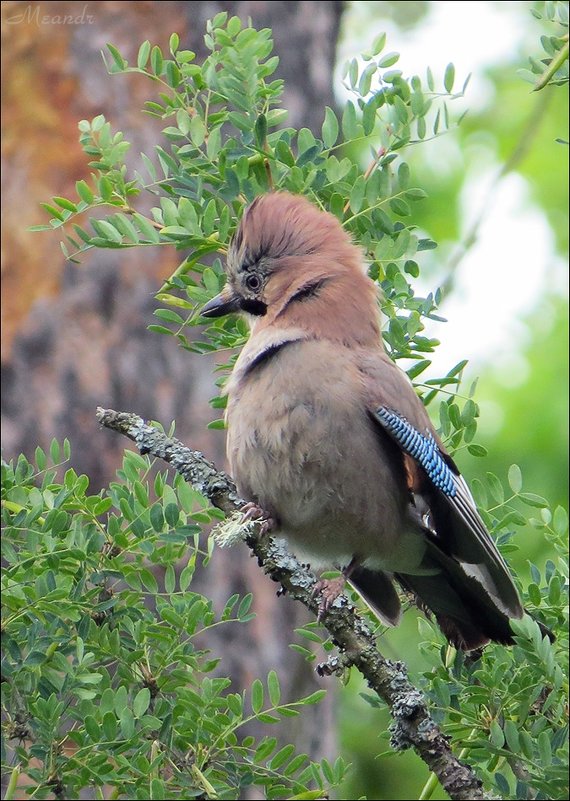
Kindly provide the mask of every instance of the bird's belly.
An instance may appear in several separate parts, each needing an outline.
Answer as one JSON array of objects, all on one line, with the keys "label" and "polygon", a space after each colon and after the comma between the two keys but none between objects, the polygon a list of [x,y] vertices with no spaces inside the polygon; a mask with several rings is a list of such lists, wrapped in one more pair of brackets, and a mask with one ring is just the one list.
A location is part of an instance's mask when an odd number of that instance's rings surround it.
[{"label": "bird's belly", "polygon": [[[407,510],[409,501],[403,468],[390,442],[383,442],[354,393],[354,385],[340,363],[324,365],[326,379],[319,381],[314,369],[306,384],[298,374],[286,384],[267,368],[251,377],[236,399],[230,398],[228,406],[228,453],[231,469],[241,494],[267,510],[278,521],[279,529],[297,555],[310,561],[313,566],[347,565],[355,555],[375,566],[394,571],[412,568],[421,561],[424,549],[423,542],[410,524]],[[265,398],[260,409],[259,398]]]}]

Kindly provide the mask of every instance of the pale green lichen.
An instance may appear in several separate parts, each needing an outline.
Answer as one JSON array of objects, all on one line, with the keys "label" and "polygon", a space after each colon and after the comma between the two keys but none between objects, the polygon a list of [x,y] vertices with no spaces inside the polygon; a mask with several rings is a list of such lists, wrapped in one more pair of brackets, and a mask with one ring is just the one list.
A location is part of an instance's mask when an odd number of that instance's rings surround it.
[{"label": "pale green lichen", "polygon": [[218,546],[223,548],[232,546],[241,541],[243,541],[249,536],[253,534],[255,523],[251,520],[244,520],[244,514],[240,511],[236,511],[229,516],[212,530],[211,535]]}]

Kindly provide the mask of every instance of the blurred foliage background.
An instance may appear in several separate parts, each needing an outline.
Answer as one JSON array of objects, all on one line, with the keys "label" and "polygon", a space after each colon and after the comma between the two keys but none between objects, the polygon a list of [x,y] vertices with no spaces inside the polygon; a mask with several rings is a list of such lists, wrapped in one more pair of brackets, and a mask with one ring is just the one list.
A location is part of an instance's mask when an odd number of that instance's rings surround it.
[{"label": "blurred foliage background", "polygon": [[[567,260],[568,234],[568,145],[563,140],[568,140],[568,93],[566,87],[548,87],[548,94],[534,93],[518,72],[528,67],[528,56],[541,57],[540,36],[554,34],[552,27],[532,16],[532,8],[543,10],[544,3],[487,1],[475,3],[417,2],[353,2],[348,5],[341,32],[340,53],[344,58],[361,52],[381,28],[388,31],[390,47],[402,53],[399,65],[407,75],[440,58],[455,63],[460,82],[472,71],[464,103],[469,112],[456,130],[424,146],[409,149],[406,155],[416,182],[430,197],[414,209],[416,222],[440,245],[436,250],[422,254],[422,281],[430,291],[443,284],[448,294],[440,309],[449,322],[438,327],[440,374],[461,358],[471,359],[465,375],[478,378],[476,398],[481,407],[477,439],[489,452],[483,461],[459,452],[456,459],[470,479],[491,471],[503,479],[513,461],[522,468],[525,488],[544,496],[553,504],[568,505],[568,321]],[[354,675],[342,694],[341,747],[355,767],[344,797],[393,798],[416,797],[428,774],[412,754],[394,755],[379,746],[389,721],[388,714],[371,709],[358,695],[365,690]],[[417,648],[417,624],[410,612],[401,628],[387,633],[381,646],[386,655],[405,659],[413,672],[426,669]],[[528,526],[517,538],[518,551],[510,561],[527,584],[529,559],[542,566],[550,554],[540,532]],[[497,304],[509,275],[514,302],[509,304],[509,293]],[[472,309],[487,292],[489,305]],[[513,208],[521,216],[518,230],[513,224]],[[514,231],[521,239],[509,240]]]}]

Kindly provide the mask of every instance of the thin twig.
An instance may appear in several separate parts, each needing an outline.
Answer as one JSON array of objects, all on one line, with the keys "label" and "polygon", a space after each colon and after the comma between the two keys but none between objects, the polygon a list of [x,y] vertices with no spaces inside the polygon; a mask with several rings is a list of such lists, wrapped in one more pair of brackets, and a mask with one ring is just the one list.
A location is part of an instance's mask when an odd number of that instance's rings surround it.
[{"label": "thin twig", "polygon": [[569,56],[569,46],[568,37],[566,36],[566,41],[564,45],[555,57],[551,61],[549,65],[541,75],[535,84],[533,91],[538,91],[546,87],[555,74],[563,65]]},{"label": "thin twig", "polygon": [[[365,182],[369,178],[381,158],[386,154],[386,151],[382,146],[377,152],[374,158],[368,166],[365,172],[363,177]],[[350,207],[350,200],[347,200],[343,209],[343,214],[346,214]]]},{"label": "thin twig", "polygon": [[480,207],[479,212],[462,241],[451,256],[446,267],[447,276],[441,286],[442,296],[446,297],[453,288],[458,267],[469,251],[477,242],[482,224],[489,215],[498,191],[498,187],[505,176],[516,169],[522,162],[529,152],[543,120],[545,112],[552,98],[552,92],[545,92],[540,95],[511,154],[498,171],[490,186]]}]

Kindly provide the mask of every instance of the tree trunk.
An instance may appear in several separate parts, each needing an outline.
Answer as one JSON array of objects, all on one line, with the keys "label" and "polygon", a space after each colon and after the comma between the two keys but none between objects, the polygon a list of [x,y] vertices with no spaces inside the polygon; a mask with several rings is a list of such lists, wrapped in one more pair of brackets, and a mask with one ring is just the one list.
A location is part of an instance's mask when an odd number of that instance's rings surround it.
[{"label": "tree trunk", "polygon": [[[173,339],[147,332],[154,306],[153,294],[178,262],[173,248],[165,257],[164,248],[95,252],[81,266],[65,265],[59,249],[59,234],[30,234],[26,227],[46,221],[37,204],[55,195],[74,197],[74,181],[88,177],[87,160],[77,142],[77,120],[103,113],[133,144],[131,153],[150,152],[159,138],[159,127],[139,111],[152,86],[140,76],[107,76],[99,52],[111,41],[132,63],[140,43],[147,38],[167,51],[169,35],[176,30],[183,45],[203,56],[205,21],[222,9],[251,21],[255,27],[272,27],[280,66],[277,75],[286,81],[284,107],[290,110],[289,124],[320,130],[325,105],[334,105],[332,73],[342,2],[251,2],[101,2],[97,3],[53,2],[36,6],[21,2],[3,2],[3,85],[5,134],[2,155],[4,200],[2,402],[4,458],[13,458],[20,450],[31,456],[36,445],[47,448],[52,437],[71,439],[73,468],[88,475],[95,492],[112,478],[124,448],[118,437],[97,427],[94,410],[98,405],[132,411],[167,424],[177,419],[177,437],[223,464],[224,435],[205,429],[213,414],[206,402],[215,392],[212,360],[179,350]],[[276,600],[275,588],[243,552],[218,552],[200,582],[219,609],[232,593],[254,591],[257,619],[245,631],[241,627],[210,647],[222,655],[222,670],[242,686],[276,668],[288,696],[313,692],[317,681],[310,667],[288,648],[295,627],[306,621],[304,611],[286,598]],[[285,737],[314,757],[330,756],[335,747],[331,700],[305,710],[300,724],[291,723]]]}]

